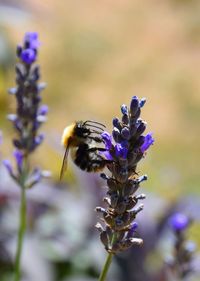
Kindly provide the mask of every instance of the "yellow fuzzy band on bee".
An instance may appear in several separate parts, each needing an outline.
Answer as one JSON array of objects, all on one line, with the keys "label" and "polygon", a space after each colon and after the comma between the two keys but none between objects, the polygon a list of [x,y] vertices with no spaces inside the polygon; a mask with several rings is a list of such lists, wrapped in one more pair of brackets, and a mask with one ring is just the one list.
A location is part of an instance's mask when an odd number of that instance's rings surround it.
[{"label": "yellow fuzzy band on bee", "polygon": [[68,126],[64,129],[62,137],[61,142],[64,147],[67,147],[68,145],[69,140],[74,134],[75,125],[77,124],[74,123]]}]

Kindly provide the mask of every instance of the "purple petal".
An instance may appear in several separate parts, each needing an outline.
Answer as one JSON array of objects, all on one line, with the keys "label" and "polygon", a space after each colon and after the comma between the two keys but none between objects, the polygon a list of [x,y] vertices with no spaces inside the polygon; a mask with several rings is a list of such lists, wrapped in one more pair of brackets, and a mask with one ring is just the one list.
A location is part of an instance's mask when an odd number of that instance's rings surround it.
[{"label": "purple petal", "polygon": [[36,32],[26,32],[24,38],[25,42],[26,41],[38,40],[38,33]]},{"label": "purple petal", "polygon": [[132,223],[127,235],[127,238],[130,238],[134,236],[135,231],[138,227],[138,223],[136,222],[134,222]]},{"label": "purple petal", "polygon": [[185,230],[188,226],[189,225],[189,221],[188,217],[181,213],[177,213],[175,214],[171,217],[169,221],[171,226],[174,231],[181,231]]},{"label": "purple petal", "polygon": [[121,111],[123,115],[128,115],[128,108],[124,103],[121,107]]},{"label": "purple petal", "polygon": [[5,167],[11,176],[13,174],[13,170],[10,160],[6,159],[5,158],[2,162]]},{"label": "purple petal", "polygon": [[27,64],[29,64],[33,63],[36,59],[36,53],[33,49],[29,48],[24,50],[21,52],[21,53],[20,57],[23,62]]},{"label": "purple petal", "polygon": [[40,46],[40,43],[38,39],[38,33],[36,32],[27,32],[26,34],[25,32],[24,41],[25,45],[27,43],[29,44],[29,48],[36,49]]},{"label": "purple petal", "polygon": [[43,105],[39,108],[38,113],[40,115],[46,115],[48,112],[48,106],[44,104],[45,105]]},{"label": "purple petal", "polygon": [[110,150],[112,146],[112,137],[109,133],[105,131],[105,132],[102,133],[101,136],[105,144],[106,149]]},{"label": "purple petal", "polygon": [[115,147],[115,153],[116,157],[119,157],[125,159],[127,158],[128,150],[129,149],[121,144],[116,144]]},{"label": "purple petal", "polygon": [[13,87],[14,88],[10,88],[8,91],[9,94],[11,95],[15,95],[17,92],[17,88]]},{"label": "purple petal", "polygon": [[17,115],[15,114],[8,114],[7,117],[8,120],[12,122],[13,122],[17,120]]},{"label": "purple petal", "polygon": [[152,136],[152,133],[148,133],[145,137],[145,138],[144,142],[140,148],[142,153],[144,153],[154,142],[154,140]]},{"label": "purple petal", "polygon": [[35,143],[36,145],[40,145],[44,139],[44,134],[41,134],[35,137]]},{"label": "purple petal", "polygon": [[142,108],[146,102],[146,98],[142,98],[139,103],[140,108]]},{"label": "purple petal", "polygon": [[23,160],[23,153],[19,150],[15,150],[13,154],[16,160],[17,166],[19,170],[22,170]]},{"label": "purple petal", "polygon": [[35,168],[29,179],[28,186],[30,188],[34,185],[41,181],[42,177],[42,172],[39,168]]},{"label": "purple petal", "polygon": [[107,160],[113,160],[113,158],[109,151],[106,151],[102,153]]}]

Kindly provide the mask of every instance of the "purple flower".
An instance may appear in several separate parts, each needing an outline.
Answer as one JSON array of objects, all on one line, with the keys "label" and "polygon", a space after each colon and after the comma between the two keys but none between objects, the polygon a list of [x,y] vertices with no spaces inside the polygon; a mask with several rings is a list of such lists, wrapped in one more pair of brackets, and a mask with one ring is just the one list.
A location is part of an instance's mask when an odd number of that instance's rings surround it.
[{"label": "purple flower", "polygon": [[104,142],[105,146],[105,148],[108,150],[104,152],[100,152],[100,154],[101,154],[108,160],[113,160],[113,158],[109,151],[112,147],[112,137],[108,132],[104,131],[101,135],[102,138]]},{"label": "purple flower", "polygon": [[13,175],[13,171],[12,166],[10,160],[6,159],[5,158],[2,162],[5,167],[10,175]]},{"label": "purple flower", "polygon": [[23,153],[19,150],[15,150],[13,154],[16,160],[17,166],[20,171],[22,170],[23,162]]},{"label": "purple flower", "polygon": [[39,47],[40,43],[38,40],[38,33],[36,32],[27,32],[26,34],[25,32],[24,41],[25,45],[27,43],[29,44],[29,48],[36,49]]},{"label": "purple flower", "polygon": [[40,115],[46,115],[48,112],[48,106],[47,105],[43,105],[39,108],[38,113]]},{"label": "purple flower", "polygon": [[154,142],[154,140],[152,136],[152,133],[148,133],[145,137],[144,143],[141,145],[140,149],[143,154]]},{"label": "purple flower", "polygon": [[181,231],[185,230],[188,226],[189,225],[189,221],[188,217],[181,213],[177,213],[175,214],[171,217],[169,221],[171,226],[174,231]]},{"label": "purple flower", "polygon": [[112,137],[109,133],[105,131],[105,132],[102,133],[101,136],[105,144],[106,149],[110,150],[112,147]]},{"label": "purple flower", "polygon": [[107,151],[99,153],[104,155],[104,157],[108,160],[113,160],[113,158],[109,151]]},{"label": "purple flower", "polygon": [[146,98],[142,98],[139,103],[140,108],[142,108],[146,102]]},{"label": "purple flower", "polygon": [[116,157],[119,157],[125,159],[127,158],[128,151],[127,142],[123,142],[119,144],[118,142],[115,146],[115,153]]},{"label": "purple flower", "polygon": [[121,107],[121,111],[123,115],[127,115],[128,113],[128,108],[124,103]]},{"label": "purple flower", "polygon": [[34,142],[35,140],[35,144],[36,146],[41,144],[44,139],[44,134],[39,134],[41,135],[36,136]]},{"label": "purple flower", "polygon": [[28,181],[27,183],[27,187],[30,188],[36,184],[41,181],[42,177],[42,172],[39,168],[35,168],[30,176]]},{"label": "purple flower", "polygon": [[127,238],[130,238],[134,236],[135,231],[138,227],[138,223],[137,222],[133,222],[131,225],[127,235]]},{"label": "purple flower", "polygon": [[8,120],[12,122],[15,122],[17,119],[17,115],[15,114],[8,114],[7,117]]},{"label": "purple flower", "polygon": [[22,50],[20,57],[23,62],[27,64],[29,64],[33,63],[36,59],[36,53],[33,49],[30,48]]},{"label": "purple flower", "polygon": [[15,87],[13,87],[9,89],[8,92],[10,95],[15,95],[17,91],[17,88]]}]

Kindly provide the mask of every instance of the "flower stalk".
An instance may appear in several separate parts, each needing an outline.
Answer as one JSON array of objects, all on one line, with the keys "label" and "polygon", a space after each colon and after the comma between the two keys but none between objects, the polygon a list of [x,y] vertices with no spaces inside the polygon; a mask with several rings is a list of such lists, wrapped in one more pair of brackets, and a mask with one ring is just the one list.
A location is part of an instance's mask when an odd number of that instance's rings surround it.
[{"label": "flower stalk", "polygon": [[106,279],[107,274],[112,261],[113,255],[112,253],[108,253],[105,263],[100,276],[98,281],[105,281]]},{"label": "flower stalk", "polygon": [[20,266],[22,249],[24,236],[26,229],[26,188],[24,187],[22,188],[21,189],[21,199],[20,214],[20,218],[18,234],[18,238],[16,255],[15,260],[15,281],[19,281],[21,278],[21,273]]}]

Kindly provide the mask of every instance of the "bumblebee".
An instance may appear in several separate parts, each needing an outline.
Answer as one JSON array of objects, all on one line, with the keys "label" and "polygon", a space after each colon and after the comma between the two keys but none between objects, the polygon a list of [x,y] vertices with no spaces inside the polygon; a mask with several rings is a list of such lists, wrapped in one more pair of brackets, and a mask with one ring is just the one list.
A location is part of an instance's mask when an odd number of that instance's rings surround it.
[{"label": "bumblebee", "polygon": [[72,159],[75,164],[81,169],[88,172],[97,172],[102,170],[106,165],[110,161],[105,159],[101,152],[106,152],[106,148],[98,147],[98,144],[102,144],[104,143],[100,135],[104,131],[105,127],[104,125],[98,122],[90,120],[84,121],[78,121],[68,126],[64,129],[61,142],[65,149],[65,153],[63,159],[62,166],[60,174],[60,179],[62,179],[64,173],[67,167],[67,160],[70,149]]}]

